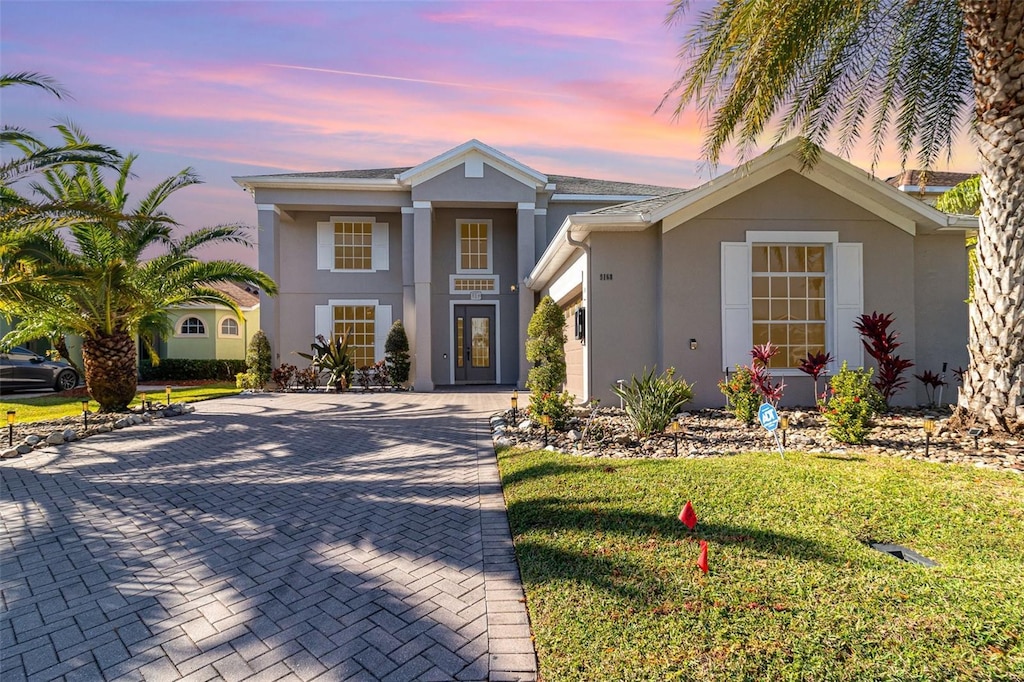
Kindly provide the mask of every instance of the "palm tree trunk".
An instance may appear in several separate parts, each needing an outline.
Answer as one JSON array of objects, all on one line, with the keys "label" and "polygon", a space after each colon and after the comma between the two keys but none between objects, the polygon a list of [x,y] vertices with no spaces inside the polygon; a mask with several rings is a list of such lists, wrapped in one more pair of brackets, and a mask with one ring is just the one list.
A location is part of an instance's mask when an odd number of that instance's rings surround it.
[{"label": "palm tree trunk", "polygon": [[1024,3],[1017,0],[961,0],[965,24],[965,35],[974,76],[982,198],[977,255],[977,277],[970,312],[969,355],[970,361],[956,415],[962,426],[977,422],[1013,433],[1024,432],[1024,244],[1024,181],[1020,175],[1024,166],[1024,37]]},{"label": "palm tree trunk", "polygon": [[130,334],[120,331],[110,335],[87,336],[83,341],[83,357],[85,368],[85,381],[90,394],[100,405],[100,412],[112,412],[125,410],[135,396],[137,384],[137,355],[134,341]]}]

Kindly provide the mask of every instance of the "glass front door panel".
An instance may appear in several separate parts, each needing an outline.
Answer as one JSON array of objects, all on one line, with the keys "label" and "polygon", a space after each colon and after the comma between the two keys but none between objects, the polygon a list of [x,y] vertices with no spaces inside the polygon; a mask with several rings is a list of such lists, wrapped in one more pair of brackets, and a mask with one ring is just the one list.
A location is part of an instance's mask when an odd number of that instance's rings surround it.
[{"label": "glass front door panel", "polygon": [[472,333],[472,366],[475,368],[485,368],[490,367],[490,319],[486,317],[471,317]]}]

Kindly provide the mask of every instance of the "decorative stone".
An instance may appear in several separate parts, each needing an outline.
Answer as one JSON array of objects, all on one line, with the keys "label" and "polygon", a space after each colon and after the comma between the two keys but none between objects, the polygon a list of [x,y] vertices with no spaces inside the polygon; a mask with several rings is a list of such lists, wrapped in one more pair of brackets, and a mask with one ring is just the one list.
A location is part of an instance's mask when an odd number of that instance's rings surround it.
[{"label": "decorative stone", "polygon": [[42,440],[40,436],[33,434],[26,436],[23,442],[31,446],[34,446]]},{"label": "decorative stone", "polygon": [[184,406],[184,410],[188,413],[194,413],[196,409],[194,405],[189,404],[189,405]]},{"label": "decorative stone", "polygon": [[46,437],[46,443],[49,445],[57,445],[65,443],[65,438],[61,432],[55,432]]},{"label": "decorative stone", "polygon": [[19,454],[27,454],[31,452],[33,448],[32,446],[25,443],[22,443],[15,448]]},{"label": "decorative stone", "polygon": [[113,428],[118,429],[122,429],[130,425],[130,421],[125,418],[120,418],[113,423]]},{"label": "decorative stone", "polygon": [[511,445],[511,441],[505,437],[499,437],[494,441],[495,447],[508,447]]},{"label": "decorative stone", "polygon": [[567,434],[570,441],[575,442],[581,440],[582,434],[578,430],[572,429]]},{"label": "decorative stone", "polygon": [[522,421],[518,424],[517,428],[521,430],[530,430],[533,426],[533,422],[528,419]]},{"label": "decorative stone", "polygon": [[112,431],[113,427],[109,424],[100,424],[95,430],[99,433],[104,433]]},{"label": "decorative stone", "polygon": [[62,432],[63,437],[66,442],[70,442],[77,439],[77,434],[74,429],[68,428]]},{"label": "decorative stone", "polygon": [[0,452],[0,458],[6,459],[18,457],[21,455],[16,447],[11,447]]}]

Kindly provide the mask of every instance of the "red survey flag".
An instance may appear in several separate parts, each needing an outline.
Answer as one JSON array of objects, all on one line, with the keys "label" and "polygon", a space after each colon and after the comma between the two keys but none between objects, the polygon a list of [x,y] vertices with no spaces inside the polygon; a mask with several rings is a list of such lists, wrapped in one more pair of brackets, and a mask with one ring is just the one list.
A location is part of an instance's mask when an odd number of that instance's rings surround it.
[{"label": "red survey flag", "polygon": [[701,540],[699,545],[700,549],[699,557],[696,563],[699,568],[706,574],[708,573],[708,546],[706,541]]},{"label": "red survey flag", "polygon": [[688,500],[682,509],[679,515],[679,520],[691,530],[695,528],[698,520],[691,502]]}]

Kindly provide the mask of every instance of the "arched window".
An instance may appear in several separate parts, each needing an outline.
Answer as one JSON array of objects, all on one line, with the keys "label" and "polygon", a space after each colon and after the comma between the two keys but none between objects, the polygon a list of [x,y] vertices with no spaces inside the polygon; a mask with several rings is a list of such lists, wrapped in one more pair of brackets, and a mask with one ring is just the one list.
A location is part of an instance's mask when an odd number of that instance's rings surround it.
[{"label": "arched window", "polygon": [[233,318],[228,317],[221,320],[220,331],[221,336],[239,336],[239,323]]},{"label": "arched window", "polygon": [[205,327],[201,319],[194,317],[188,317],[181,322],[180,329],[180,335],[205,335],[206,333]]}]

